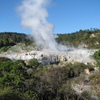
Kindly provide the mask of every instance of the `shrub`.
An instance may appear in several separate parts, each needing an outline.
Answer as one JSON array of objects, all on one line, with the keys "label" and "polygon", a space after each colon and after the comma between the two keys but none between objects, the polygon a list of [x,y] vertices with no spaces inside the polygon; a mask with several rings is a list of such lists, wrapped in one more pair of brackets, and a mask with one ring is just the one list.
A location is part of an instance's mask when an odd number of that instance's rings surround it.
[{"label": "shrub", "polygon": [[95,59],[97,63],[96,62],[96,67],[99,67],[100,69],[100,50],[98,51],[96,51],[93,55],[93,56]]},{"label": "shrub", "polygon": [[93,56],[94,56],[95,59],[100,60],[100,50],[98,51],[96,51]]},{"label": "shrub", "polygon": [[0,57],[0,63],[7,61],[11,61],[11,59],[3,57]]},{"label": "shrub", "polygon": [[15,91],[13,91],[12,87],[3,87],[5,88],[0,88],[0,100],[21,100],[21,99]]},{"label": "shrub", "polygon": [[30,66],[39,67],[40,64],[39,63],[37,59],[33,58],[34,59],[30,59],[28,62],[29,67]]}]

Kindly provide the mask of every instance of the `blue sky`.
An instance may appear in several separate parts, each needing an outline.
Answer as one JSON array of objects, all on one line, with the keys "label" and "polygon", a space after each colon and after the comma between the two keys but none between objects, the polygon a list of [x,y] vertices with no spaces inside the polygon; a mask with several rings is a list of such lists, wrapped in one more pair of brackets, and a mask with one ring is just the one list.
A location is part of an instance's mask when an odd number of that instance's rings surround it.
[{"label": "blue sky", "polygon": [[[54,32],[55,33],[69,33],[77,31],[81,29],[99,28],[100,28],[100,0],[52,0],[52,4],[47,8],[49,15],[48,19],[47,17],[48,22],[53,23],[55,27]],[[18,15],[16,11],[17,6],[20,5],[21,1],[22,0],[0,0],[0,32],[15,32],[26,33],[26,34],[31,32],[28,30],[24,30],[21,25],[21,21],[19,16]]]}]

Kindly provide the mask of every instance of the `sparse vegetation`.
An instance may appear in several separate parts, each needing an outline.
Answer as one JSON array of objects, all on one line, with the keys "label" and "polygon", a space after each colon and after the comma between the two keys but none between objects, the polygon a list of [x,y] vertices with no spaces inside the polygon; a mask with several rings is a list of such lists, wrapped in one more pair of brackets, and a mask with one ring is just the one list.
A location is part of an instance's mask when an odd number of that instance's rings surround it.
[{"label": "sparse vegetation", "polygon": [[77,47],[81,45],[86,48],[93,49],[100,49],[100,38],[99,40],[100,34],[100,29],[95,29],[97,28],[92,29],[92,28],[89,30],[90,29],[86,30],[82,30],[72,33],[68,34],[64,33],[66,34],[58,34],[58,38],[56,40],[57,42],[68,46],[68,45],[71,46]]}]

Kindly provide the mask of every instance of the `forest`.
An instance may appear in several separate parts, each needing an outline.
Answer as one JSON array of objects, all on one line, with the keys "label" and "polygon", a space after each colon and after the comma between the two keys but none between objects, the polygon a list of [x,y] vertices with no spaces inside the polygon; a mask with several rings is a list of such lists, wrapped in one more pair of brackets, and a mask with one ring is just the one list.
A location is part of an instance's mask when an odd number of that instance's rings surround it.
[{"label": "forest", "polygon": [[28,38],[28,36],[26,34],[14,32],[1,32],[0,35],[0,52],[3,52],[1,51],[5,52],[10,48],[15,45],[19,43],[23,43],[27,45],[28,45],[33,42],[32,41],[32,40]]}]

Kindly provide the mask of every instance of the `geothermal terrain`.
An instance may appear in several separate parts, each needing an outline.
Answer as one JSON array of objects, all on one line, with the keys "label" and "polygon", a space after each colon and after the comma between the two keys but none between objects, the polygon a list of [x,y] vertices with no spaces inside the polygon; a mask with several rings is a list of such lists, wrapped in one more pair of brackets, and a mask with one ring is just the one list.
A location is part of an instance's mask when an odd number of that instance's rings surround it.
[{"label": "geothermal terrain", "polygon": [[[14,33],[1,33],[0,36],[0,43],[3,43],[0,46],[0,57],[7,57],[11,59],[17,60],[19,59],[28,60],[34,58],[35,58],[41,63],[45,65],[46,64],[53,64],[57,63],[61,61],[72,62],[79,62],[86,63],[84,64],[90,63],[94,64],[95,62],[91,55],[95,54],[93,53],[99,49],[100,39],[99,40],[100,35],[97,31],[99,32],[100,30],[95,31],[92,32],[92,34],[86,32],[88,31],[82,31],[85,33],[80,33],[80,32],[72,34],[59,34],[55,41],[51,42],[49,40],[49,43],[44,41],[42,42],[41,40],[41,45],[40,44],[36,46],[33,40],[32,42],[28,36],[24,34]],[[82,47],[78,47],[78,44],[79,45],[84,46]],[[61,45],[62,41],[64,44],[65,45]],[[68,44],[72,46],[71,47],[69,46],[68,45]],[[36,43],[39,42],[38,40]],[[85,49],[88,48],[90,49]],[[41,48],[39,47],[41,46]],[[75,47],[76,45],[77,47]],[[73,38],[74,37],[76,38]]]},{"label": "geothermal terrain", "polygon": [[7,53],[7,52],[0,54],[1,57],[5,57],[15,60],[20,60],[18,59],[27,60],[34,58],[35,58],[41,63],[45,65],[48,64],[57,64],[57,63],[62,61],[71,62],[79,62],[87,64],[88,63],[94,64],[95,62],[93,58],[92,57],[92,56],[96,50],[80,49],[73,49],[75,50],[63,51],[65,52],[61,51],[46,51],[48,50],[44,51],[37,51],[35,50],[28,52],[23,51],[25,52],[11,52]]},{"label": "geothermal terrain", "polygon": [[[100,96],[99,97],[100,91],[100,73],[99,68],[100,64],[96,62],[95,61],[92,56],[94,52],[98,50],[100,46],[100,40],[98,35],[100,35],[100,34],[91,35],[90,32],[88,35],[87,33],[81,34],[81,41],[80,43],[79,39],[79,35],[75,34],[69,34],[71,35],[63,34],[65,35],[60,35],[57,39],[58,42],[54,42],[53,46],[51,42],[50,41],[49,47],[43,40],[42,46],[38,45],[36,45],[34,41],[30,41],[30,39],[28,40],[26,35],[24,34],[12,33],[1,33],[0,36],[0,56],[1,60],[0,65],[1,75],[0,86],[4,86],[3,88],[7,87],[9,83],[9,85],[14,88],[12,89],[11,87],[12,93],[17,93],[21,94],[20,98],[26,98],[24,99],[23,100],[29,100],[29,96],[31,100],[33,100],[34,94],[32,93],[34,93],[38,96],[34,98],[41,96],[39,95],[43,93],[42,97],[47,98],[47,99],[35,99],[38,100],[48,100],[48,96],[50,98],[52,99],[49,100],[53,100],[52,98],[57,98],[52,96],[52,94],[57,95],[56,91],[55,93],[55,88],[60,91],[59,94],[64,94],[63,97],[66,97],[66,95],[70,95],[71,96],[67,98],[73,97],[71,98],[76,98],[76,96],[83,98],[82,100],[99,100]],[[76,47],[76,44],[80,46],[82,42],[83,45],[84,43],[83,47]],[[4,97],[8,99],[8,98],[5,93],[5,95],[1,97]],[[68,46],[67,43],[72,44],[73,42],[73,47],[72,45]],[[62,42],[66,44],[65,45],[61,44]],[[78,36],[78,37],[72,36],[74,35]],[[75,37],[75,39],[74,39],[70,37]],[[72,41],[68,41],[69,38]],[[17,100],[21,100],[23,99],[15,99]],[[73,92],[75,95],[72,96]],[[89,99],[86,97],[90,96]],[[6,58],[1,58],[3,57],[8,57]],[[11,99],[11,94],[9,98]],[[23,93],[23,89],[25,90]],[[6,90],[2,90],[0,91],[4,91]],[[28,99],[26,99],[27,95]],[[29,92],[26,91],[29,90]],[[55,48],[52,47],[54,46]],[[11,59],[6,59],[9,58]],[[29,62],[32,61],[31,63]],[[65,99],[60,99],[63,100]],[[72,99],[75,100],[77,99]]]},{"label": "geothermal terrain", "polygon": [[[55,64],[61,61],[72,62],[81,62],[86,64],[89,63],[94,64],[95,62],[91,55],[95,54],[93,53],[99,49],[100,39],[99,40],[100,34],[100,30],[92,31],[91,30],[91,34],[86,30],[84,31],[82,31],[82,34],[80,31],[76,33],[72,34],[58,34],[58,38],[57,36],[56,39],[52,38],[48,40],[50,41],[45,40],[41,41],[41,39],[38,39],[34,42],[33,38],[24,34],[7,32],[8,33],[1,33],[0,36],[0,52],[0,57],[7,57],[11,59],[17,60],[19,59],[28,60],[34,58],[35,58],[41,63],[44,65],[49,64]],[[87,49],[88,48],[90,49]]]}]

